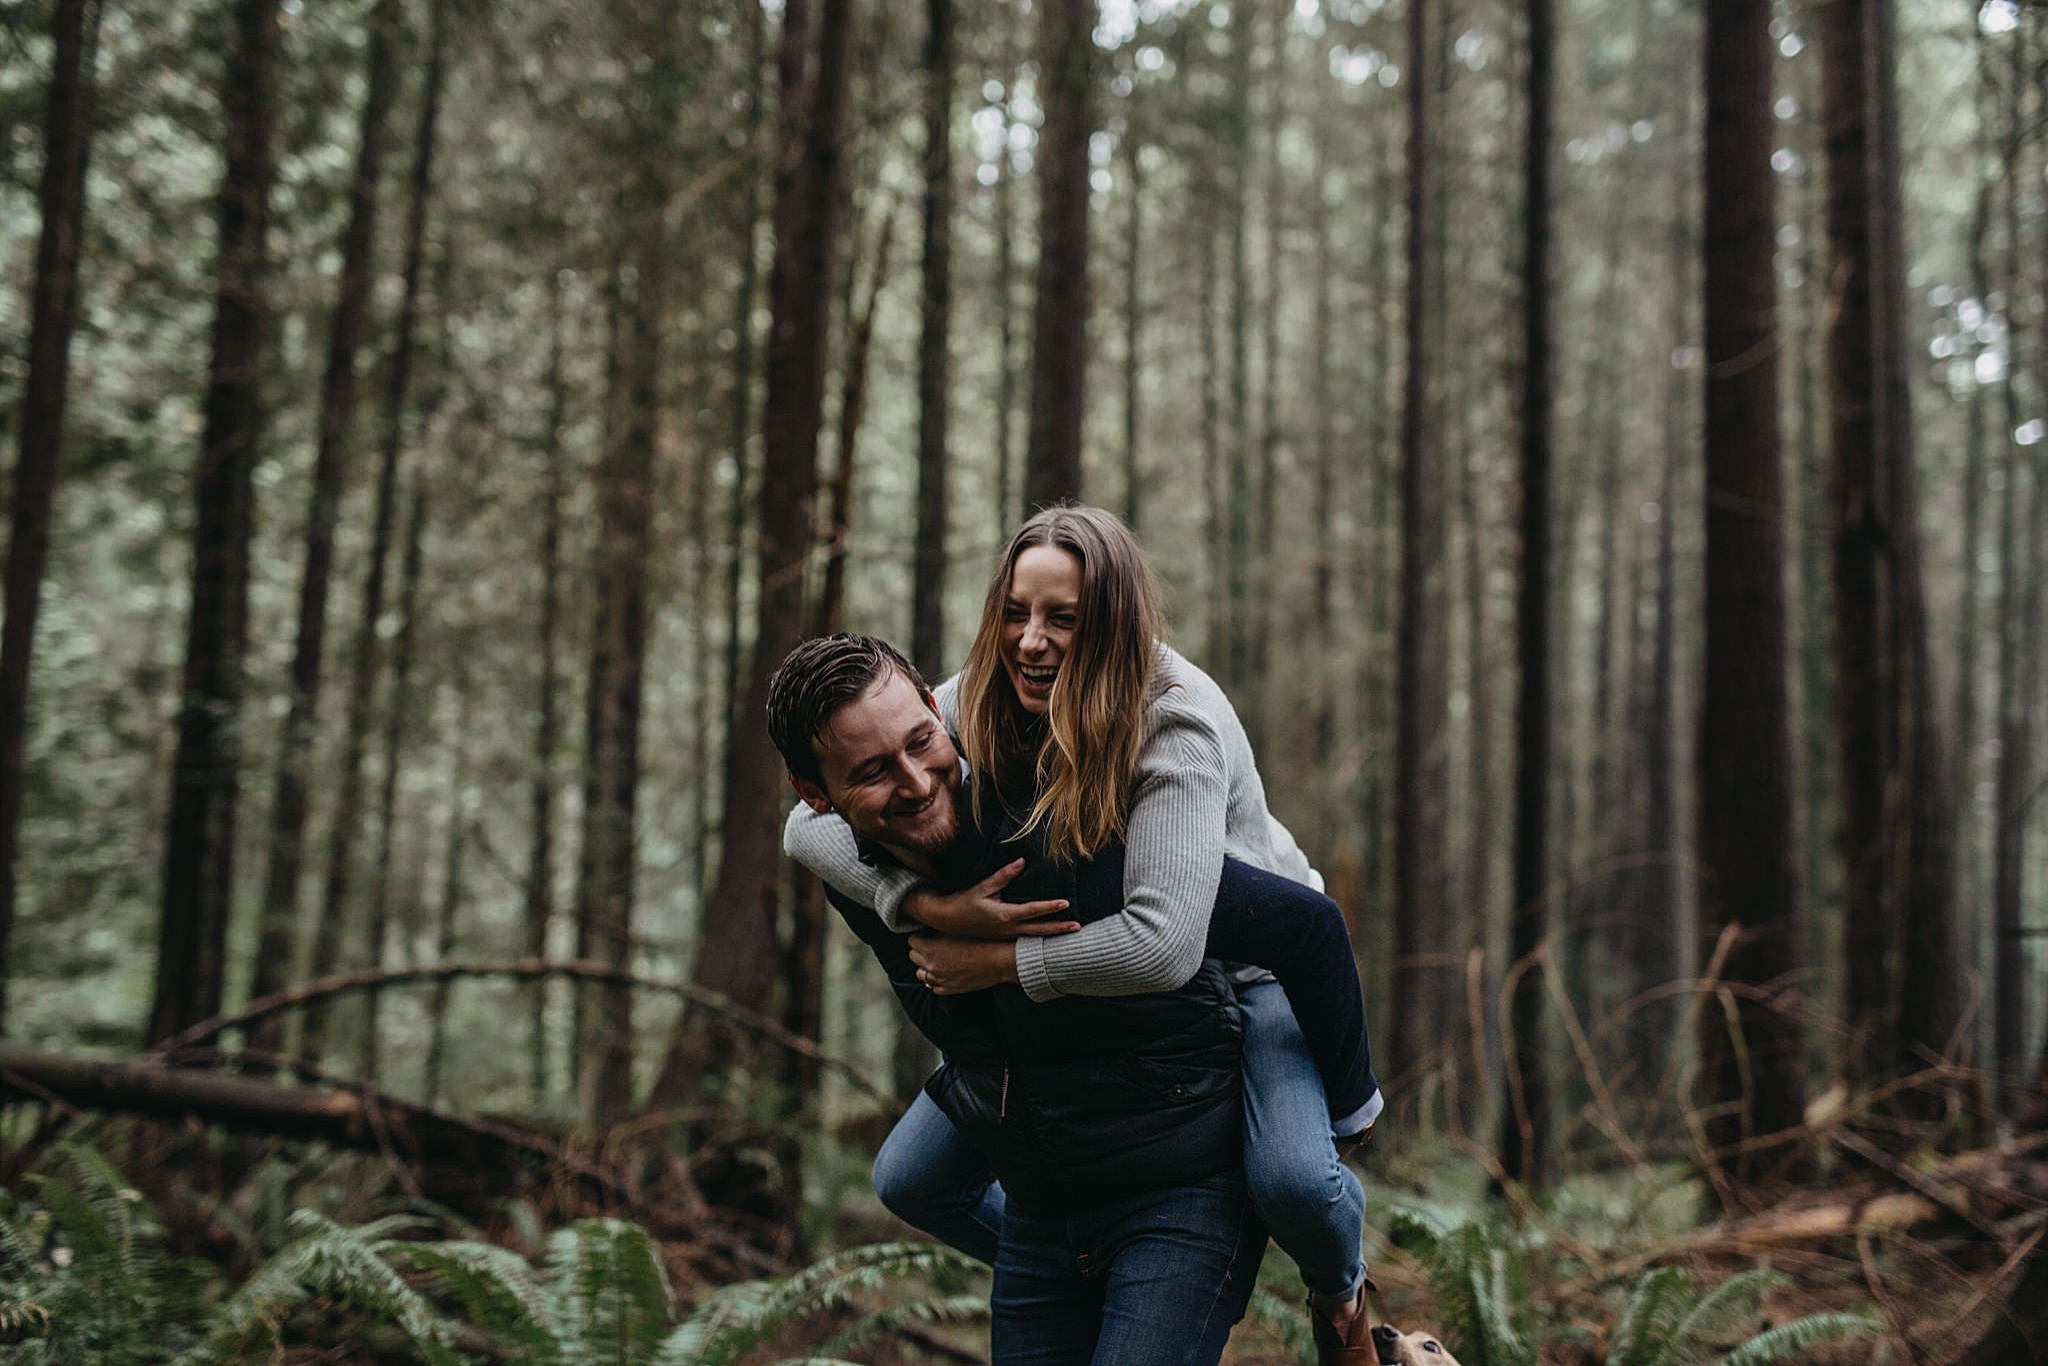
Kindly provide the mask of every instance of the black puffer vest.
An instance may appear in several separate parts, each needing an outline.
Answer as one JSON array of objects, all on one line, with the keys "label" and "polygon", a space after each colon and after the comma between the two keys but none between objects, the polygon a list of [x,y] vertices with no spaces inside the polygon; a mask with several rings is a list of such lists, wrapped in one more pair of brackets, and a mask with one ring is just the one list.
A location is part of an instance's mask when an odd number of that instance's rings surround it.
[{"label": "black puffer vest", "polygon": [[[989,1051],[955,1049],[925,1090],[987,1160],[1011,1197],[1033,1211],[1059,1212],[1138,1192],[1191,1183],[1239,1165],[1241,1158],[1242,1026],[1234,994],[1222,969],[1211,960],[1179,991],[1120,997],[1067,996],[1035,1004],[1015,985],[984,993],[979,1013],[993,1040]],[[1046,858],[1027,841],[992,841],[975,880],[1023,853],[1032,861],[1004,894],[1014,902],[1065,897],[1082,923],[1120,912],[1123,900],[1123,852],[1120,845],[1082,865],[1063,865]]]}]

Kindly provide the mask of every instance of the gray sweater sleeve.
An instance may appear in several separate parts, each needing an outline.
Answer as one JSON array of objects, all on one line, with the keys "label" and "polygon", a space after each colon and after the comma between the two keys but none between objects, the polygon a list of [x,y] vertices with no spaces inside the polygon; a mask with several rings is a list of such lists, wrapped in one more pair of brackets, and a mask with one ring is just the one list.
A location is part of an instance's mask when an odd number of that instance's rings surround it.
[{"label": "gray sweater sleeve", "polygon": [[1121,995],[1177,989],[1200,967],[1223,860],[1227,811],[1227,780],[1222,743],[1213,724],[1176,689],[1155,702],[1149,712],[1126,839],[1125,910],[1064,936],[1018,939],[1015,952],[1019,982],[1033,1001],[1044,1001],[1063,994]]}]

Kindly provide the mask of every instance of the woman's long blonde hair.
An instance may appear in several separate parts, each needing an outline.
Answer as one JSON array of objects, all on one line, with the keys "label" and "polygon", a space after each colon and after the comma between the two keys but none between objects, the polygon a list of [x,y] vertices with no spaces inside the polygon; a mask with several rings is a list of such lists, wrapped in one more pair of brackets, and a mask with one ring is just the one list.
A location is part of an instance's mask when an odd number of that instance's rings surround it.
[{"label": "woman's long blonde hair", "polygon": [[[980,624],[962,673],[959,704],[961,747],[978,778],[973,788],[977,820],[991,786],[1035,791],[1025,829],[1043,826],[1046,850],[1059,859],[1084,860],[1125,835],[1158,645],[1165,637],[1165,621],[1156,580],[1133,534],[1117,516],[1099,508],[1064,502],[1033,514],[1009,541],[991,579]],[[1076,625],[1042,721],[1022,709],[1000,657],[1004,616],[1016,562],[1025,551],[1041,545],[1065,550],[1080,563],[1081,582]]]}]

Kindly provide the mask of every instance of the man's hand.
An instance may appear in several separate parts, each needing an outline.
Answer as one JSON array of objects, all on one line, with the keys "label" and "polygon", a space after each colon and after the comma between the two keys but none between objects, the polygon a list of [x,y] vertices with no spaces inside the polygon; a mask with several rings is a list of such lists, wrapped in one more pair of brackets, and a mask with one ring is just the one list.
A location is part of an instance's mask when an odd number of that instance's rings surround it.
[{"label": "man's hand", "polygon": [[920,933],[909,938],[909,956],[918,969],[918,980],[939,996],[964,994],[1007,983],[1016,985],[1015,949],[1012,941],[964,938]]},{"label": "man's hand", "polygon": [[1066,900],[1048,900],[1012,904],[1001,900],[1001,891],[1024,870],[1025,860],[1020,857],[980,882],[957,893],[942,895],[921,886],[907,895],[901,905],[905,914],[940,934],[982,940],[1012,940],[1020,937],[1065,934],[1079,929],[1078,921],[1047,918],[1069,909]]}]

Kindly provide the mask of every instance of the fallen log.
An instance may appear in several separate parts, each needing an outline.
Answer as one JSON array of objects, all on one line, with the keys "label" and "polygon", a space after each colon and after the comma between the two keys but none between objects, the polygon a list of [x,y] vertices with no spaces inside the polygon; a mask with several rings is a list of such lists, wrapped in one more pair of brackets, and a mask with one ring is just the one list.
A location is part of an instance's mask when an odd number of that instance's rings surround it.
[{"label": "fallen log", "polygon": [[498,1121],[442,1113],[365,1088],[286,1087],[255,1079],[169,1066],[157,1060],[105,1062],[71,1057],[0,1040],[0,1097],[15,1097],[76,1109],[105,1110],[226,1125],[233,1128],[390,1154],[420,1163],[505,1166],[553,1161],[558,1149],[549,1136]]}]

